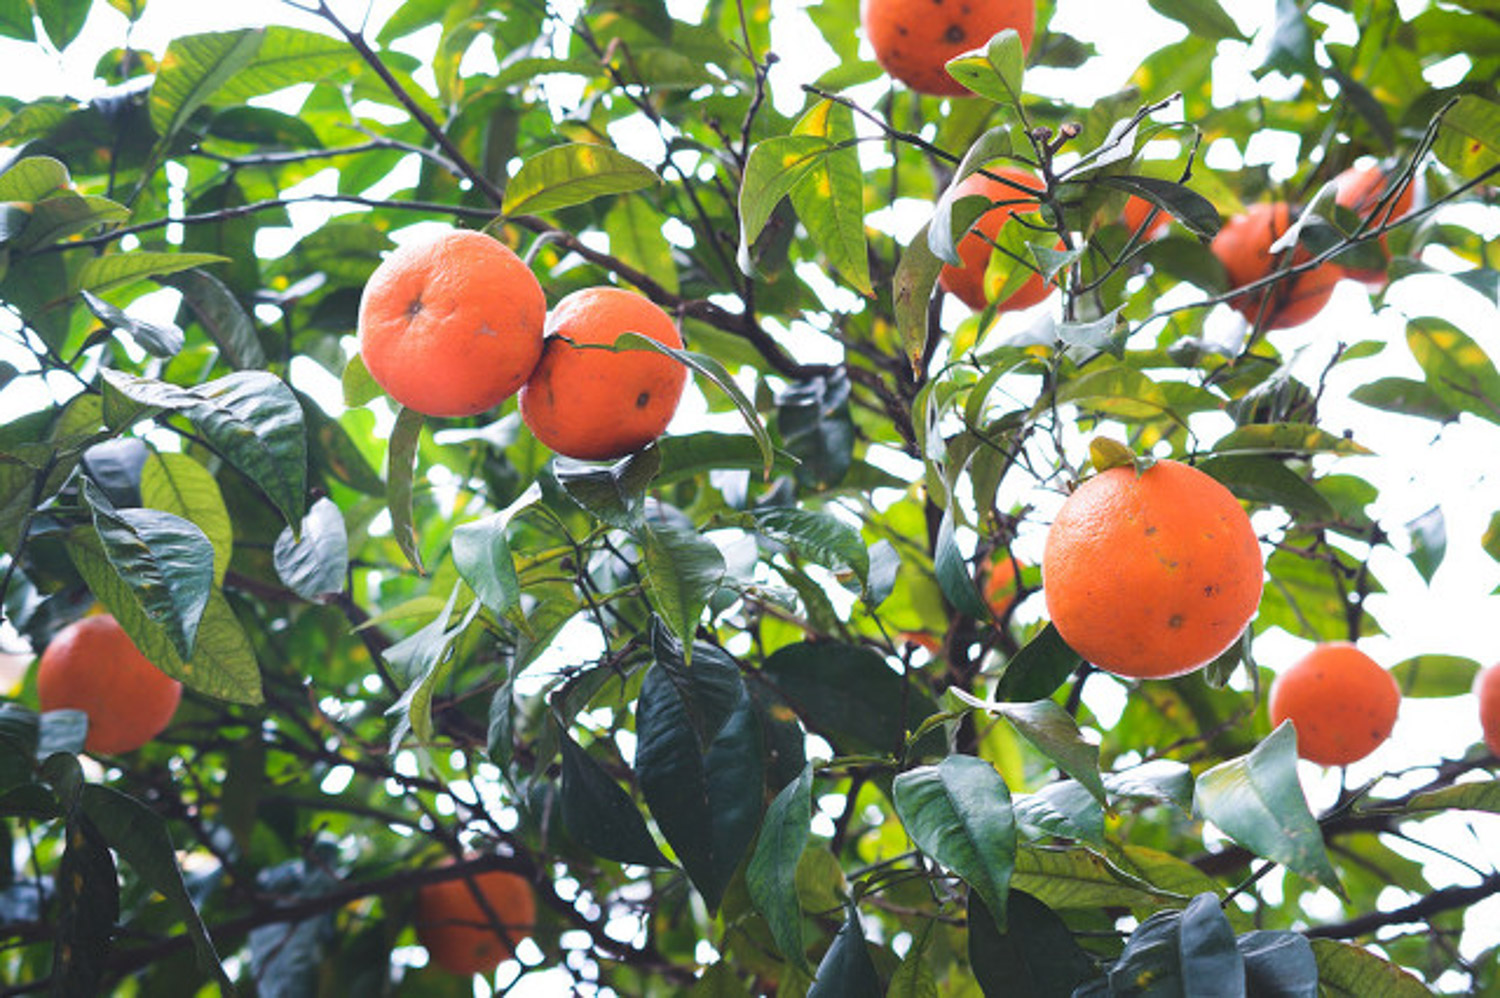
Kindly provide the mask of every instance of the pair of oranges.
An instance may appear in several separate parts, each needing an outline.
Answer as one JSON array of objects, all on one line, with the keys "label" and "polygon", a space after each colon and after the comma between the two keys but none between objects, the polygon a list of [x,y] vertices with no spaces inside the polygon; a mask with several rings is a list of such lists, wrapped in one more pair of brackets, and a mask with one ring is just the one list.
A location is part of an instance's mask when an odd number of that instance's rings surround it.
[{"label": "pair of oranges", "polygon": [[521,418],[541,442],[565,456],[591,460],[616,459],[639,449],[666,431],[686,383],[686,369],[672,357],[645,350],[608,350],[623,333],[633,332],[678,350],[684,343],[667,313],[639,293],[608,286],[582,289],[564,297],[549,312],[541,286],[523,260],[502,243],[476,231],[453,231],[426,242],[403,245],[384,260],[368,281],[359,304],[358,331],[362,359],[372,378],[398,403],[426,415],[457,418],[487,411],[518,392]]}]

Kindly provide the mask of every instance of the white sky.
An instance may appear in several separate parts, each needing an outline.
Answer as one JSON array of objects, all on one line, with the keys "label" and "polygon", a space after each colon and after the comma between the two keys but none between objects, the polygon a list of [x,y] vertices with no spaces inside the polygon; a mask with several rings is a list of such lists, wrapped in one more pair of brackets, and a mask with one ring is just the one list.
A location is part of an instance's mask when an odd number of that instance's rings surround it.
[{"label": "white sky", "polygon": [[[1391,594],[1373,597],[1368,606],[1390,635],[1361,645],[1387,666],[1422,652],[1463,655],[1487,664],[1497,659],[1493,621],[1500,567],[1480,550],[1479,539],[1500,499],[1500,428],[1467,418],[1448,428],[1339,401],[1363,381],[1394,374],[1421,377],[1400,335],[1406,316],[1442,315],[1476,337],[1492,358],[1500,359],[1500,329],[1494,304],[1446,279],[1407,279],[1392,290],[1386,311],[1374,316],[1362,290],[1342,282],[1331,304],[1309,327],[1272,336],[1283,347],[1316,332],[1298,367],[1303,378],[1314,383],[1336,343],[1378,338],[1392,343],[1378,358],[1336,368],[1320,413],[1328,429],[1348,428],[1379,457],[1339,462],[1338,469],[1360,474],[1381,488],[1381,498],[1371,513],[1406,546],[1399,527],[1440,502],[1448,521],[1448,556],[1430,586],[1394,550],[1377,551],[1373,567]],[[1096,44],[1102,54],[1082,72],[1036,71],[1028,77],[1028,88],[1082,104],[1118,89],[1146,51],[1183,36],[1184,29],[1152,12],[1144,0],[1060,0],[1054,27]],[[36,46],[1,42],[0,92],[26,98],[63,93],[84,99],[99,89],[91,74],[100,52],[123,43],[126,21],[109,6],[97,3],[83,33],[65,54],[47,56]],[[1385,771],[1461,755],[1480,735],[1471,698],[1434,701],[1407,700],[1393,739],[1370,759],[1350,769],[1352,784]],[[131,44],[160,53],[170,38],[191,32],[278,21],[319,29],[322,22],[273,0],[149,0],[145,15],[131,33]],[[776,0],[772,43],[782,57],[772,79],[777,106],[790,113],[801,104],[797,84],[815,79],[833,60],[795,0]],[[1500,867],[1500,818],[1460,814],[1435,820],[1445,844],[1482,866]],[[1215,89],[1224,95],[1256,86],[1246,71],[1259,60],[1260,45],[1222,44],[1215,70]],[[1470,912],[1470,928],[1467,956],[1500,938],[1500,900],[1493,899]],[[1288,136],[1262,135],[1249,148],[1249,162],[1269,162],[1278,177],[1290,176]],[[1277,632],[1257,641],[1257,654],[1263,664],[1285,668],[1307,645]],[[1247,35],[1272,22],[1273,0],[1222,0]],[[1308,765],[1303,774],[1316,805],[1336,792],[1332,776]],[[1106,723],[1118,713],[1122,701],[1100,682],[1089,703]],[[302,385],[336,411],[337,385],[301,370]],[[1313,12],[1331,24],[1329,37],[1348,36],[1352,26],[1325,4]],[[686,404],[675,427],[701,425],[706,414],[701,397]],[[368,5],[362,0],[336,0],[333,7],[351,23],[359,23]],[[538,975],[512,995],[548,995],[557,980]],[[702,0],[668,0],[673,12],[693,19]],[[286,237],[287,245],[326,216],[312,211]],[[1025,560],[1040,561],[1040,537],[1017,553]],[[397,0],[376,0],[372,23],[378,24]],[[1011,327],[1022,327],[1036,315],[1006,316]],[[1402,0],[1404,13],[1423,8],[1423,0]],[[1473,876],[1454,866],[1453,879],[1470,883]],[[809,341],[807,348],[814,356],[828,344]],[[1492,217],[1479,219],[1493,236],[1497,227]],[[892,223],[909,231],[920,218]],[[0,358],[11,354],[0,339]],[[1027,610],[1039,615],[1038,599]]]}]

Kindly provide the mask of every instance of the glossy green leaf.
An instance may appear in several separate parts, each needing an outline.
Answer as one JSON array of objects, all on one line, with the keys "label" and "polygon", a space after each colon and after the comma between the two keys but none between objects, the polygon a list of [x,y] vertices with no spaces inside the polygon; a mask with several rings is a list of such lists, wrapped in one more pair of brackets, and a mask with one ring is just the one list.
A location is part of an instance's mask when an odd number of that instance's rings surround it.
[{"label": "glossy green leaf", "polygon": [[746,870],[746,884],[756,908],[766,920],[778,949],[784,958],[810,972],[802,939],[802,918],[797,896],[795,876],[799,860],[810,838],[813,774],[811,765],[804,767],[799,776],[780,790],[767,809],[756,846]]},{"label": "glossy green leaf", "polygon": [[419,574],[424,572],[414,518],[414,492],[417,449],[425,417],[416,411],[402,407],[390,436],[387,469],[387,507],[390,512],[394,537],[403,554]]},{"label": "glossy green leaf", "polygon": [[114,858],[105,842],[88,817],[74,813],[66,824],[66,845],[56,872],[56,910],[51,969],[52,995],[97,994],[101,991],[119,915],[119,888]]},{"label": "glossy green leaf", "polygon": [[1104,844],[1104,813],[1099,801],[1078,781],[1069,779],[1048,784],[1035,793],[1015,796],[1013,802],[1016,820],[1022,836],[1031,839],[1054,836],[1085,841],[1102,848]]},{"label": "glossy green leaf", "polygon": [[141,251],[132,251],[92,257],[78,271],[75,281],[78,290],[97,293],[117,288],[148,277],[155,278],[227,261],[226,257],[209,253],[160,253]]},{"label": "glossy green leaf", "polygon": [[633,532],[644,524],[644,505],[646,493],[660,465],[660,454],[655,448],[648,448],[605,467],[566,459],[554,460],[553,473],[569,497],[583,509],[609,526]]},{"label": "glossy green leaf", "polygon": [[1044,698],[1022,703],[986,701],[951,687],[951,694],[971,706],[1005,718],[1028,742],[1058,765],[1062,771],[1076,780],[1102,805],[1105,801],[1105,789],[1099,773],[1099,751],[1097,746],[1085,740],[1073,717],[1056,702]]},{"label": "glossy green leaf", "polygon": [[827,154],[815,158],[811,169],[794,184],[790,191],[791,202],[804,226],[832,265],[862,295],[873,297],[865,232],[863,171],[854,139],[853,111],[829,99],[816,104],[800,118],[793,129],[793,135],[815,135],[826,139],[829,145]]},{"label": "glossy green leaf", "polygon": [[1099,178],[1103,185],[1125,191],[1148,201],[1175,217],[1193,234],[1210,238],[1218,232],[1221,224],[1219,212],[1207,198],[1184,185],[1153,177],[1129,175],[1118,175]]},{"label": "glossy green leaf", "polygon": [[563,820],[570,837],[599,856],[619,862],[658,867],[669,865],[650,836],[640,812],[630,797],[599,763],[564,731],[560,734],[561,762],[560,800]]},{"label": "glossy green leaf", "polygon": [[1050,622],[1010,659],[996,686],[995,699],[1009,701],[1038,701],[1049,697],[1083,664],[1083,660],[1062,638]]},{"label": "glossy green leaf", "polygon": [[140,487],[142,505],[177,515],[191,521],[203,532],[213,548],[213,579],[215,585],[221,585],[233,551],[233,526],[217,482],[209,471],[197,461],[183,454],[167,453],[151,453],[141,470]]},{"label": "glossy green leaf", "polygon": [[230,366],[239,370],[265,368],[267,361],[252,319],[230,290],[217,278],[201,270],[187,270],[157,275],[156,282],[182,292],[184,303],[223,353]]},{"label": "glossy green leaf", "polygon": [[1157,759],[1137,766],[1103,775],[1103,782],[1109,794],[1115,797],[1139,798],[1172,804],[1186,812],[1191,809],[1194,784],[1193,774],[1188,766],[1175,760]]},{"label": "glossy green leaf", "polygon": [[1491,779],[1463,783],[1437,790],[1418,794],[1409,801],[1405,810],[1411,812],[1443,811],[1451,809],[1483,811],[1500,814],[1500,780]]},{"label": "glossy green leaf", "polygon": [[739,193],[740,238],[738,257],[740,269],[748,275],[753,273],[750,250],[777,206],[831,149],[831,144],[825,136],[814,134],[775,136],[756,144],[750,151]]},{"label": "glossy green leaf", "polygon": [[182,660],[191,660],[199,626],[213,585],[214,548],[202,530],[185,518],[155,509],[117,509],[92,483],[86,483],[82,492],[88,502],[103,554],[148,620],[166,635]]},{"label": "glossy green leaf", "polygon": [[117,330],[126,332],[144,350],[156,357],[171,358],[183,348],[184,334],[175,324],[149,322],[131,317],[90,291],[84,290],[81,296],[89,310],[102,322]]},{"label": "glossy green leaf", "polygon": [[863,584],[867,581],[869,572],[869,554],[857,530],[831,514],[818,511],[781,507],[774,507],[753,513],[753,528],[765,537],[786,546],[797,554],[838,574],[850,573]]},{"label": "glossy green leaf", "polygon": [[151,122],[163,147],[183,127],[194,112],[252,62],[265,36],[265,29],[241,29],[235,31],[208,33],[178,37],[170,42],[161,60],[149,98]]},{"label": "glossy green leaf", "polygon": [[1240,844],[1260,856],[1282,864],[1314,882],[1340,892],[1342,888],[1327,855],[1319,825],[1310,812],[1297,777],[1295,729],[1286,721],[1246,756],[1226,761],[1202,773],[1196,781],[1194,810]]},{"label": "glossy green leaf", "polygon": [[936,766],[926,766],[900,773],[893,782],[893,804],[908,834],[922,851],[958,874],[978,893],[1001,925],[1005,924],[1007,899],[1017,843],[1016,828],[1008,787],[989,762],[971,756],[951,755]]},{"label": "glossy green leaf", "polygon": [[517,513],[534,504],[541,498],[540,485],[533,483],[505,509],[480,520],[459,525],[452,533],[452,555],[456,569],[487,608],[497,614],[507,614],[519,605],[521,589],[507,535],[507,527]]},{"label": "glossy green leaf", "polygon": [[608,146],[579,143],[568,143],[549,148],[525,160],[506,186],[503,213],[508,216],[543,213],[587,202],[601,196],[632,192],[657,185],[661,180],[653,170],[634,159]]},{"label": "glossy green leaf", "polygon": [[1330,998],[1367,998],[1377,994],[1383,998],[1430,998],[1432,992],[1409,972],[1354,944],[1328,939],[1314,939],[1311,944],[1317,963],[1319,993]]},{"label": "glossy green leaf", "polygon": [[976,53],[963,55],[948,61],[946,67],[949,74],[967,89],[996,103],[1019,107],[1022,93],[1026,56],[1020,37],[1013,28],[1005,28],[989,40],[983,55]]},{"label": "glossy green leaf", "polygon": [[1409,558],[1423,578],[1430,584],[1446,553],[1447,545],[1446,521],[1440,505],[1433,508],[1405,524],[1412,547]]},{"label": "glossy green leaf", "polygon": [[725,562],[717,546],[693,530],[681,529],[662,524],[647,526],[641,534],[644,576],[652,602],[661,618],[689,649],[704,609],[722,581],[725,573]]},{"label": "glossy green leaf", "polygon": [[278,536],[273,549],[273,563],[278,576],[287,587],[303,598],[313,602],[330,602],[345,590],[349,563],[349,541],[343,515],[336,504],[324,496],[313,503],[302,520],[299,534],[294,535],[291,527],[285,527]]},{"label": "glossy green leaf", "polygon": [[811,986],[807,993],[807,998],[868,998],[882,994],[880,980],[866,942],[856,907],[850,905],[847,910],[847,917],[819,964]]},{"label": "glossy green leaf", "polygon": [[1440,654],[1425,654],[1409,658],[1395,665],[1391,671],[1399,686],[1403,697],[1446,697],[1463,695],[1469,692],[1480,669],[1479,663],[1469,658]]},{"label": "glossy green leaf", "polygon": [[1074,989],[1099,973],[1093,959],[1075,941],[1065,922],[1052,910],[1024,891],[1012,890],[1009,894],[1010,915],[1006,932],[1001,931],[980,897],[971,894],[968,905],[968,954],[975,978],[986,996],[1032,998],[1072,994]]},{"label": "glossy green leaf", "polygon": [[1317,998],[1319,974],[1316,957],[1308,939],[1299,933],[1287,931],[1259,930],[1241,934],[1235,942],[1244,962],[1246,980],[1250,995],[1265,995],[1280,998]]}]

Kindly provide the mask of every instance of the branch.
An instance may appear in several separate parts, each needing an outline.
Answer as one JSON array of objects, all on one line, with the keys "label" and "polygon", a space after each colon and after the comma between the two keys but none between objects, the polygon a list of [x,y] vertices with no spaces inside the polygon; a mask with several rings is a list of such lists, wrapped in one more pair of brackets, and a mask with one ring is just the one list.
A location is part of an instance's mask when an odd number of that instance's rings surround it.
[{"label": "branch", "polygon": [[1411,923],[1425,923],[1433,916],[1445,911],[1467,907],[1494,895],[1500,894],[1500,872],[1484,877],[1479,884],[1467,887],[1453,887],[1440,889],[1407,906],[1386,912],[1372,912],[1341,923],[1320,926],[1305,930],[1304,934],[1310,938],[1350,939],[1369,934],[1388,926]]}]

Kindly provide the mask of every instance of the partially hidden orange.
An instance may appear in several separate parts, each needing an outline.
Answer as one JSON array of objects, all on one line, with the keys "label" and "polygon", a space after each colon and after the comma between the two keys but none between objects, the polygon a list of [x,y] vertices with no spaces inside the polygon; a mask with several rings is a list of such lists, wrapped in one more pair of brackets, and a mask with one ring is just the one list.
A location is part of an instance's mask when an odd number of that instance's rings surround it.
[{"label": "partially hidden orange", "polygon": [[[475,974],[488,973],[513,954],[512,946],[530,937],[536,921],[535,897],[530,883],[519,875],[505,871],[492,870],[424,885],[418,892],[415,915],[418,940],[427,950],[433,962],[453,974],[471,977]],[[484,898],[504,932],[502,937],[474,895],[475,889]]]},{"label": "partially hidden orange", "polygon": [[[1225,222],[1211,242],[1211,250],[1224,266],[1232,289],[1266,278],[1279,266],[1278,256],[1269,249],[1291,225],[1291,209],[1285,202],[1257,203]],[[1262,316],[1264,329],[1281,329],[1300,325],[1317,315],[1327,303],[1343,270],[1339,265],[1327,262],[1305,273],[1285,277],[1266,287],[1230,299],[1231,305],[1251,322]],[[1299,246],[1292,252],[1292,264],[1300,264],[1312,258],[1304,247]]]},{"label": "partially hidden orange", "polygon": [[541,355],[547,300],[528,266],[503,244],[480,232],[463,230],[400,247],[384,259],[365,285],[357,317],[361,357],[372,378],[399,404],[426,415],[442,417],[470,416],[489,410],[514,394],[531,374]]},{"label": "partially hidden orange", "polygon": [[1262,589],[1263,563],[1258,541],[1244,510],[1228,489],[1203,472],[1176,461],[1162,460],[1139,474],[1132,465],[1112,468],[1083,483],[1062,505],[1047,535],[1042,566],[1044,595],[1051,620],[1065,641],[1086,660],[1104,670],[1129,678],[1160,678],[1183,674],[1211,662],[1239,637],[1257,610]]},{"label": "partially hidden orange", "polygon": [[1476,676],[1473,691],[1478,700],[1479,716],[1482,726],[1484,742],[1492,753],[1500,756],[1500,663],[1484,669]]},{"label": "partially hidden orange", "polygon": [[675,349],[684,346],[680,335],[670,317],[647,298],[630,290],[606,286],[581,289],[560,300],[547,317],[545,346],[541,360],[519,394],[521,418],[542,443],[561,455],[588,460],[608,460],[631,454],[662,435],[673,417],[686,382],[686,369],[678,360],[646,348],[603,349],[630,331]]},{"label": "partially hidden orange", "polygon": [[879,63],[893,77],[917,92],[943,96],[964,96],[970,93],[948,74],[946,62],[968,51],[985,46],[994,35],[1007,28],[1016,30],[1024,49],[1029,50],[1035,29],[1035,0],[861,0],[861,24]]},{"label": "partially hidden orange", "polygon": [[[954,295],[975,311],[982,311],[992,298],[985,287],[985,277],[992,254],[998,252],[992,244],[1014,215],[1039,211],[1039,204],[1016,187],[976,172],[960,181],[953,193],[954,199],[978,194],[996,205],[980,216],[972,229],[962,237],[956,248],[962,265],[945,264],[940,272],[939,283],[944,290]],[[997,304],[997,312],[1014,311],[1035,305],[1046,298],[1050,290],[1039,273],[1032,273],[1022,285]],[[1027,190],[1038,191],[1042,189],[1040,181],[1026,170],[1012,167],[999,167],[988,170]]]},{"label": "partially hidden orange", "polygon": [[996,618],[1003,620],[1015,605],[1019,592],[1015,561],[1007,554],[1003,552],[992,560],[987,568],[983,582],[983,593],[986,603]]},{"label": "partially hidden orange", "polygon": [[[1380,209],[1378,217],[1371,223],[1377,226],[1402,217],[1412,209],[1415,197],[1414,183],[1408,182],[1383,210],[1381,204],[1391,192],[1388,186],[1400,178],[1388,175],[1377,166],[1364,167],[1351,167],[1334,179],[1337,186],[1336,203],[1354,212],[1362,218],[1369,218]],[[1351,278],[1376,288],[1383,286],[1386,279],[1385,268],[1355,268],[1344,266],[1345,273]],[[1388,236],[1381,234],[1379,243],[1389,261]]]},{"label": "partially hidden orange", "polygon": [[36,682],[39,705],[43,711],[70,709],[83,711],[89,718],[84,750],[92,754],[118,754],[138,749],[159,735],[168,726],[181,700],[181,684],[162,672],[141,653],[113,616],[102,614],[82,618],[59,631],[46,646],[39,661]]},{"label": "partially hidden orange", "polygon": [[[1172,216],[1147,199],[1136,195],[1130,195],[1122,212],[1122,223],[1132,233],[1140,232],[1140,238],[1142,242],[1153,240],[1164,234],[1170,226]],[[1142,231],[1155,209],[1156,217],[1148,231]]]},{"label": "partially hidden orange", "polygon": [[1388,737],[1396,721],[1401,697],[1397,682],[1392,675],[1369,656],[1346,641],[1320,644],[1274,680],[1269,697],[1269,714],[1273,727],[1290,718],[1296,730],[1299,757],[1326,766],[1346,765],[1368,756]]}]

